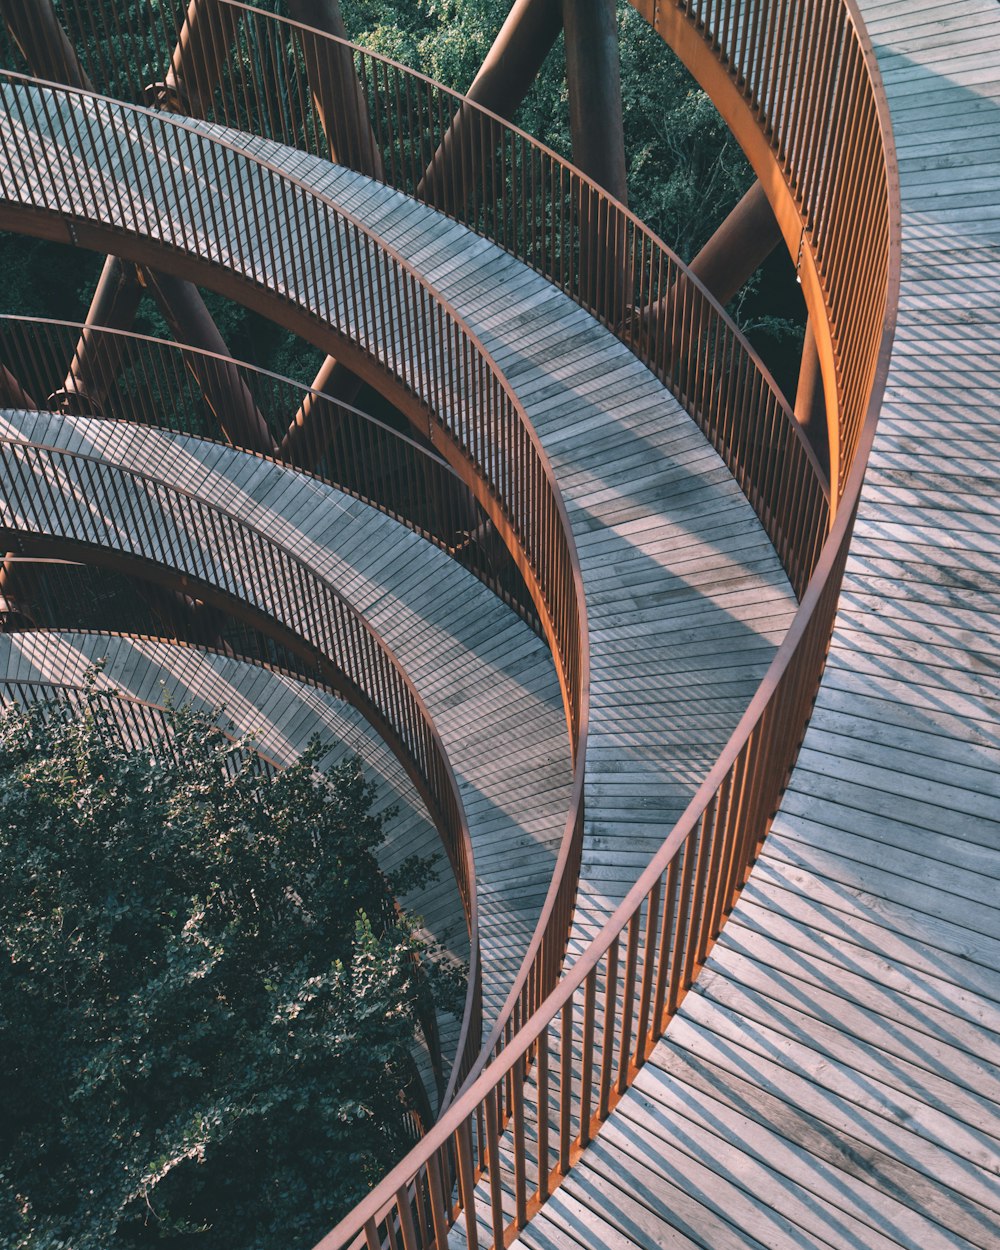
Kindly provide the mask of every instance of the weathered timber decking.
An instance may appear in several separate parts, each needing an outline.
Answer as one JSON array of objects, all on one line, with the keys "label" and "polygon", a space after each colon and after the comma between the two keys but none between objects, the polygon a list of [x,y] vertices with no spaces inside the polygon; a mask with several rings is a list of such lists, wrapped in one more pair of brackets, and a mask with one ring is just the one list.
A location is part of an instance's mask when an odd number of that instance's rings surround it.
[{"label": "weathered timber decking", "polygon": [[830,661],[800,760],[765,849],[711,959],[648,1064],[582,1161],[516,1243],[537,1250],[559,1247],[868,1248],[1000,1246],[1000,478],[996,466],[1000,391],[1000,8],[986,0],[860,1],[886,85],[900,164],[903,231],[900,313],[886,397],[863,498]]},{"label": "weathered timber decking", "polygon": [[[136,426],[44,414],[7,412],[0,417],[0,433],[94,455],[182,486],[264,531],[335,586],[382,635],[420,691],[440,733],[457,778],[470,829],[482,915],[480,930],[486,1022],[490,1022],[505,1000],[541,908],[569,805],[569,748],[558,683],[546,645],[513,612],[443,552],[378,511],[304,475],[221,445]],[[224,570],[227,556],[217,551],[216,564]],[[59,485],[72,493],[71,481]]]}]

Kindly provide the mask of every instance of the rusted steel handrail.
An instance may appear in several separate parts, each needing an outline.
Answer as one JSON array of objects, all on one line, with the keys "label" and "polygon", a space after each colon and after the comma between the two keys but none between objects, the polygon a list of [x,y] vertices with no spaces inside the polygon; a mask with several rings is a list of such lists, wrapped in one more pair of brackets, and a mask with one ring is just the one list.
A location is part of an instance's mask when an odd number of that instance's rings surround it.
[{"label": "rusted steel handrail", "polygon": [[[393,378],[415,402],[421,429],[469,483],[517,558],[552,647],[575,747],[585,698],[585,610],[573,538],[551,467],[512,387],[481,341],[456,310],[415,269],[358,218],[277,165],[183,119],[3,70],[0,75],[8,106],[0,137],[7,178],[0,186],[0,211],[26,229],[42,215],[79,237],[82,224],[113,230],[121,252],[136,242],[234,274],[274,302],[296,307],[324,342],[335,335],[341,348],[375,362],[381,379]],[[134,180],[126,186],[114,174],[123,164]],[[225,191],[239,186],[240,200],[231,205]],[[52,146],[38,151],[43,137]]]},{"label": "rusted steel handrail", "polygon": [[[367,134],[337,127],[337,161],[366,171],[373,137],[386,183],[419,197],[493,241],[542,274],[608,326],[667,385],[718,450],[759,515],[799,597],[804,591],[829,525],[824,472],[772,376],[732,320],[664,242],[623,205],[555,152],[496,114],[399,63],[292,20],[233,0],[201,0],[211,46],[210,71],[192,65],[193,81],[188,93],[167,92],[178,112],[197,105],[206,119],[324,157],[331,151],[308,71],[345,55],[352,62],[371,125]],[[118,97],[139,102],[149,97],[150,65],[170,63],[177,29],[157,14],[118,16],[73,0],[58,5],[72,34],[90,38],[82,53],[90,78]],[[139,55],[122,63],[100,55],[101,45],[135,46]],[[354,92],[340,104],[354,108]]]},{"label": "rusted steel handrail", "polygon": [[[0,121],[0,149],[7,175],[0,177],[0,216],[23,229],[79,235],[85,225],[100,228],[91,245],[113,233],[116,255],[148,245],[161,263],[196,257],[206,266],[207,283],[225,271],[264,295],[268,307],[296,309],[307,332],[328,349],[333,334],[342,351],[359,353],[397,383],[393,398],[411,401],[410,414],[470,486],[514,556],[539,615],[560,681],[573,750],[574,788],[556,868],[572,875],[552,881],[532,962],[519,973],[520,999],[532,1006],[555,984],[568,937],[583,827],[583,774],[589,706],[589,654],[584,593],[573,536],[549,462],[512,388],[476,334],[419,274],[359,220],[272,163],[244,153],[236,142],[214,136],[181,119],[4,71],[0,77],[11,107]],[[105,174],[105,165],[116,170],[125,165],[133,179],[126,188]],[[182,219],[170,215],[156,199],[162,185]],[[223,192],[229,184],[244,188],[236,211]],[[290,226],[283,230],[274,219],[276,210]]]},{"label": "rusted steel handrail", "polygon": [[[205,379],[229,380],[235,373],[270,429],[274,454],[243,446],[248,453],[294,467],[374,506],[438,546],[475,575],[540,633],[537,611],[508,552],[487,517],[455,470],[434,452],[361,410],[276,373],[208,351],[133,332],[66,321],[0,314],[0,364],[7,367],[38,407],[81,416],[95,416],[193,435],[211,441],[224,441],[210,397],[223,387],[204,386]],[[65,389],[83,335],[90,355],[87,394]],[[308,411],[309,420],[293,443],[287,438],[290,413]]]},{"label": "rusted steel handrail", "polygon": [[[786,22],[787,5],[720,0],[709,5],[668,3],[649,9],[687,26],[738,94],[742,54],[748,52],[765,89],[757,94],[755,128],[776,169],[785,160],[783,119],[794,114],[811,156],[799,172],[803,200],[816,215],[803,238],[804,287],[814,291],[810,312],[822,314],[821,332],[841,346],[832,376],[834,407],[842,430],[837,465],[841,508],[793,624],[760,691],[693,804],[598,940],[486,1072],[479,1076],[415,1151],[321,1245],[329,1248],[363,1236],[374,1249],[384,1236],[401,1236],[407,1247],[436,1244],[456,1205],[439,1183],[457,1160],[460,1206],[475,1207],[474,1184],[485,1166],[490,1183],[486,1223],[495,1241],[520,1226],[558,1181],[620,1096],[701,964],[756,852],[796,753],[821,673],[868,447],[885,378],[898,282],[895,172],[889,128],[869,44],[851,6],[839,0],[809,0]],[[530,1178],[523,1143],[526,1069],[535,1055],[544,1108],[555,1102],[557,1133],[543,1135],[558,1146],[558,1163],[545,1151]],[[501,1138],[507,1113],[523,1128],[513,1179],[513,1212],[503,1209]],[[832,59],[799,96],[787,55],[801,47],[830,47]],[[547,1057],[572,1037],[575,1020],[583,1027],[583,1069],[550,1068]],[[585,295],[642,312],[651,305],[623,300],[614,275]],[[843,66],[846,74],[829,110],[820,84]],[[677,323],[700,341],[715,342],[702,317]],[[708,396],[726,420],[738,386]],[[805,32],[829,27],[841,42],[804,44]],[[843,143],[865,160],[834,165],[833,156]],[[856,178],[863,195],[835,195],[831,188]],[[772,52],[786,63],[783,76],[771,75]],[[817,301],[820,265],[831,294]],[[794,497],[807,479],[788,476]],[[843,277],[849,293],[841,298],[836,288]],[[755,465],[768,462],[765,444]]]},{"label": "rusted steel handrail", "polygon": [[439,832],[453,870],[469,928],[470,952],[469,990],[452,1085],[464,1078],[479,1052],[481,1040],[481,972],[478,954],[478,910],[471,840],[456,780],[435,726],[417,690],[383,639],[333,586],[256,527],[187,490],[150,475],[109,463],[97,456],[0,436],[0,473],[3,477],[0,534],[5,550],[32,556],[81,558],[85,562],[136,574],[153,583],[190,592],[268,637],[318,670],[325,684],[359,708],[394,751],[419,791]]}]

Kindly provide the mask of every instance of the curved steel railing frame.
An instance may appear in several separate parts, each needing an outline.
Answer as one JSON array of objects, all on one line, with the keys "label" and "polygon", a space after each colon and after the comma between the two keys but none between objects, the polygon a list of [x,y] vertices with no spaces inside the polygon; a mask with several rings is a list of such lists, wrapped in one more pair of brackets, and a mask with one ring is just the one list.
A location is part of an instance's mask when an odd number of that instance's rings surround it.
[{"label": "curved steel railing frame", "polygon": [[[497,568],[490,552],[471,540],[459,541],[463,526],[477,520],[488,526],[486,515],[464,516],[463,501],[472,494],[453,468],[436,453],[362,410],[289,378],[218,353],[132,331],[55,319],[0,313],[0,360],[29,392],[35,395],[38,410],[66,412],[66,402],[52,403],[74,363],[81,341],[109,364],[98,368],[100,402],[68,396],[70,415],[108,418],[223,443],[318,479],[382,511],[439,547],[472,573],[539,632],[536,608],[524,590]],[[275,446],[271,454],[225,435],[202,390],[203,378],[230,385],[234,371],[268,423]],[[289,415],[307,409],[320,427],[283,452],[281,439],[288,434]],[[160,393],[178,401],[186,389],[199,408],[197,429],[172,406],[154,402]],[[325,444],[342,437],[348,448],[340,463]],[[387,450],[391,478],[402,475],[403,485],[385,480]]]},{"label": "curved steel railing frame", "polygon": [[[319,122],[306,68],[337,57],[353,66],[372,134],[359,137],[344,123],[335,124],[339,162],[370,173],[372,144],[382,155],[382,181],[432,204],[533,267],[601,321],[664,381],[719,451],[760,516],[799,596],[804,590],[828,528],[825,476],[812,448],[767,368],[725,311],[660,238],[588,176],[504,118],[398,62],[301,23],[236,0],[201,0],[198,8],[210,34],[212,69],[190,94],[210,120],[324,157],[331,148]],[[100,14],[74,0],[63,0],[75,28],[121,41],[133,40],[168,64],[174,51],[173,34],[159,21],[142,30],[102,27]],[[127,87],[132,101],[146,100],[152,91],[129,66],[112,68],[98,58],[87,64],[93,80]],[[352,116],[357,105],[342,85],[327,89]],[[799,498],[785,494],[778,484],[786,478],[798,483]],[[595,231],[601,262],[583,238]],[[724,417],[712,389],[726,396]]]},{"label": "curved steel railing frame", "polygon": [[[272,163],[244,154],[236,143],[208,137],[194,125],[146,109],[3,70],[0,80],[19,86],[34,125],[47,98],[75,102],[112,118],[123,114],[143,118],[151,128],[190,146],[189,155],[174,151],[182,166],[193,164],[194,143],[205,144],[215,160],[242,162],[279,189],[286,212],[291,200],[303,214],[327,212],[342,233],[310,258],[318,287],[325,293],[326,320],[305,308],[295,327],[322,347],[336,334],[340,351],[385,390],[381,368],[396,370],[405,387],[392,392],[393,399],[444,453],[482,505],[513,554],[541,618],[554,659],[566,709],[574,760],[572,800],[556,866],[572,876],[553,882],[542,915],[547,920],[533,965],[519,974],[524,1003],[535,1003],[555,982],[568,935],[583,828],[583,775],[589,707],[589,655],[584,594],[575,545],[551,466],[512,388],[477,336],[436,291],[359,220]],[[112,205],[102,175],[91,170],[87,191],[91,207],[104,202],[120,224],[114,229],[98,224],[96,237],[82,234],[89,219],[71,214],[72,230],[61,207],[49,205],[45,188],[68,181],[61,157],[35,179],[11,180],[0,216],[19,230],[69,238],[97,247],[109,242],[121,256],[146,236],[126,231],[129,214],[148,220],[149,207],[142,202]],[[400,356],[395,340],[378,348],[378,326],[366,319],[357,336],[371,339],[370,358],[335,324],[344,313],[330,284],[329,257],[344,265],[350,283],[376,272],[382,257],[389,277],[378,286],[411,303],[405,346],[422,352],[415,364]],[[205,219],[219,224],[218,231],[167,231],[169,242],[149,246],[153,263],[162,263],[165,248],[176,263],[187,248],[204,247],[205,284],[226,290],[221,276],[233,271],[244,247],[242,234],[229,241],[231,251],[220,256],[217,241],[246,223],[228,219],[212,195],[199,201]],[[252,285],[260,290],[266,308],[292,307],[289,296],[275,295],[262,277],[236,278],[238,298]],[[268,239],[273,264],[289,263],[271,217],[261,218],[260,237]],[[35,154],[0,131],[0,143],[12,168]],[[25,209],[17,196],[34,185],[45,203]],[[88,126],[89,146],[100,146],[104,127]],[[344,241],[363,251],[363,265],[345,254]],[[149,155],[144,149],[142,174],[150,180]],[[69,139],[85,151],[78,128]],[[215,163],[212,185],[225,183]],[[177,181],[168,164],[168,186]],[[486,451],[486,467],[475,458]]]},{"label": "curved steel railing frame", "polygon": [[[693,981],[750,871],[793,765],[824,665],[863,480],[888,371],[899,290],[899,187],[890,118],[871,44],[853,0],[817,0],[818,30],[840,25],[856,91],[864,94],[868,133],[849,142],[870,155],[869,196],[852,216],[853,231],[822,219],[823,197],[792,191],[782,150],[786,137],[772,114],[743,117],[771,165],[758,158],[758,173],[778,175],[785,183],[809,264],[810,313],[822,317],[825,338],[856,350],[858,359],[824,360],[824,375],[840,429],[837,516],[791,627],[760,688],[716,765],[654,859],[603,929],[501,1056],[467,1088],[425,1139],[315,1250],[333,1250],[362,1241],[375,1250],[383,1233],[401,1233],[407,1247],[441,1245],[442,1230],[464,1208],[467,1231],[483,1204],[495,1246],[520,1230],[573,1164],[624,1092]],[[652,4],[634,2],[662,30],[684,23],[736,92],[745,75],[736,50],[746,50],[759,25],[738,21],[739,0]],[[513,1099],[513,1176],[505,1168],[498,1111],[507,1085],[519,1090],[533,1055],[536,1069],[535,1110],[546,1108],[538,1123],[538,1165],[529,1185],[524,1148],[525,1095]],[[551,1075],[547,1058],[558,1036],[564,1056],[576,1026],[583,1057],[574,1094],[572,1071]],[[852,262],[851,284],[859,325],[847,325],[854,304],[826,285],[825,275],[843,275]],[[457,1205],[439,1183],[443,1159],[458,1160]],[[814,152],[811,174],[824,175],[819,156],[831,132],[823,130],[810,144],[798,137],[799,149]],[[558,1164],[549,1170],[549,1102],[557,1103]],[[847,118],[832,112],[831,129],[861,115],[856,99],[840,96]],[[785,7],[764,5],[761,29],[771,33]],[[825,121],[813,86],[806,92],[812,120]],[[788,117],[794,97],[786,71],[781,116]],[[846,255],[822,250],[832,237],[846,247]],[[784,48],[799,46],[790,17]],[[476,1181],[489,1178],[488,1194],[477,1200]],[[513,1192],[505,1209],[500,1176]],[[713,29],[708,13],[722,20],[724,30]]]},{"label": "curved steel railing frame", "polygon": [[[122,569],[169,588],[190,591],[320,668],[327,686],[357,707],[394,751],[427,806],[448,855],[464,907],[470,942],[469,986],[456,1059],[448,1087],[465,1078],[481,1048],[481,970],[478,952],[478,907],[471,840],[455,776],[432,719],[418,691],[380,635],[331,584],[277,544],[260,529],[187,490],[145,473],[117,466],[96,456],[0,436],[0,457],[14,461],[0,513],[0,544],[20,554],[61,557],[67,552],[84,557],[83,563]],[[90,502],[113,495],[130,527],[117,545],[79,536],[103,528],[109,538],[116,525],[101,513],[95,522]],[[248,597],[246,585],[213,560],[223,538],[223,551],[253,583],[258,600]],[[37,483],[61,479],[75,485],[78,478],[102,488],[68,493],[47,485],[45,497],[37,493]],[[174,524],[158,534],[142,502],[153,500]],[[191,538],[187,551],[173,544],[177,532]],[[269,576],[280,592],[265,603]],[[211,550],[200,549],[198,536],[209,536]],[[40,520],[33,530],[24,518],[33,514]],[[168,563],[183,558],[195,568]]]},{"label": "curved steel railing frame", "polygon": [[[803,245],[804,280],[811,313],[817,317],[827,394],[846,434],[837,446],[839,513],[789,633],[747,714],[687,813],[599,939],[491,1067],[474,1082],[416,1150],[321,1245],[331,1247],[363,1233],[372,1247],[379,1243],[376,1222],[390,1212],[388,1229],[399,1229],[408,1246],[439,1241],[454,1209],[440,1180],[457,1160],[460,1204],[473,1209],[476,1176],[488,1162],[494,1235],[502,1241],[506,1223],[500,1199],[499,1135],[504,1106],[512,1108],[515,1145],[514,1228],[523,1226],[529,1205],[542,1201],[625,1088],[693,977],[742,881],[795,756],[823,664],[867,453],[887,368],[898,280],[898,200],[891,136],[872,51],[850,0],[817,0],[806,16],[839,31],[851,76],[831,120],[805,100],[801,117],[821,124],[800,178],[828,186],[834,177],[823,161],[835,150],[867,157],[864,172],[845,175],[856,204],[838,217],[818,193],[807,200],[810,220],[790,200]],[[664,13],[705,45],[745,114],[750,111],[739,83],[751,81],[737,52],[758,50],[757,37],[765,29],[776,54],[799,48],[805,7],[786,23],[777,6],[761,5],[762,21],[735,21],[741,0],[710,0],[705,5],[674,3],[635,6],[657,18]],[[546,1139],[534,1195],[528,1194],[523,1153],[523,1076],[534,1056],[539,1084],[549,1091],[547,1029],[558,1020],[565,1038],[576,992],[581,993],[585,1040],[580,1102],[574,1111],[571,1088],[559,1090],[559,1167],[550,1173]],[[788,73],[771,87],[769,51],[762,73],[770,94],[757,97],[757,117],[747,124],[771,153],[762,163],[768,184],[785,177],[782,120],[798,116]],[[598,1078],[594,1073],[595,1001],[602,967],[606,1002],[604,1058]],[[854,229],[873,197],[882,221],[868,230]],[[787,239],[797,232],[787,213],[778,212]],[[640,926],[645,916],[646,941],[639,974]],[[852,310],[857,313],[857,333],[844,335]],[[597,1114],[591,1116],[592,1077],[597,1081]],[[619,976],[618,947],[625,948],[624,976]],[[521,1158],[517,1157],[518,1119],[521,1123]],[[574,1114],[580,1131],[570,1142]],[[826,282],[831,298],[816,295]],[[840,361],[832,349],[839,333]],[[868,130],[854,125],[864,114]],[[639,1024],[633,1051],[632,1027]]]}]

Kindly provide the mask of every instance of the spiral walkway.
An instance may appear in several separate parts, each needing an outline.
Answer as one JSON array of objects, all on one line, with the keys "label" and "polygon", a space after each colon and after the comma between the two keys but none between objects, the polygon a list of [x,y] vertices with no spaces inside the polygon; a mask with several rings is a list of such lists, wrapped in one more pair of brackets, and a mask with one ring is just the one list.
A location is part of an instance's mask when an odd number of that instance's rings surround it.
[{"label": "spiral walkway", "polygon": [[[554,467],[578,550],[589,618],[591,720],[587,759],[587,821],[574,942],[579,947],[620,900],[693,794],[753,695],[794,612],[794,599],[772,546],[730,473],[677,402],[619,341],[547,282],[494,245],[420,204],[358,174],[266,141],[199,124],[186,132],[187,158],[175,171],[169,221],[158,206],[161,235],[269,283],[305,306],[320,296],[306,285],[309,266],[292,252],[278,259],[266,253],[266,240],[244,239],[245,250],[235,258],[205,238],[198,214],[200,168],[212,172],[219,157],[207,135],[225,138],[229,178],[212,189],[231,221],[246,217],[244,198],[262,194],[245,151],[291,173],[326,203],[363,218],[369,231],[408,258],[432,287],[456,306],[511,383]],[[51,100],[45,89],[14,85],[7,125],[16,143],[56,154],[55,116],[96,145],[105,123],[117,134],[115,154],[87,146],[64,157],[80,170],[75,180],[44,187],[19,179],[11,166],[2,176],[6,197],[74,216],[100,228],[102,205],[81,192],[84,166],[110,162],[101,175],[107,203],[126,202],[138,187],[144,200],[153,195],[142,155],[153,141],[146,115],[102,104],[96,112],[85,96]],[[395,317],[386,315],[382,330],[396,334]],[[653,703],[636,697],[642,689],[657,691]],[[360,324],[364,315],[352,305],[347,319]],[[145,219],[127,229],[144,239]],[[116,166],[134,152],[134,166]]]},{"label": "spiral walkway", "polygon": [[[569,769],[560,695],[548,651],[530,629],[476,580],[442,552],[373,509],[296,472],[216,444],[130,425],[36,413],[0,413],[0,435],[98,457],[97,463],[150,472],[266,533],[332,584],[381,634],[422,693],[453,763],[468,820],[483,910],[480,933],[486,1024],[492,1023],[512,984],[540,910],[569,800]],[[80,535],[81,519],[73,513],[73,461],[62,469],[67,512],[60,518],[63,533]],[[212,556],[220,576],[248,584],[246,573],[228,552],[218,551]],[[120,500],[101,518],[113,537],[129,532],[127,514]],[[150,527],[175,566],[179,547],[168,539],[172,519],[165,514],[163,524]],[[20,515],[19,529],[41,528],[39,520]],[[494,854],[498,838],[504,839],[505,854]],[[18,496],[8,484],[7,501]],[[523,724],[534,727],[526,738]]]},{"label": "spiral walkway", "polygon": [[[136,426],[13,411],[3,413],[4,537],[35,551],[85,538],[135,554],[129,509],[155,521],[143,558],[202,577],[289,623],[303,605],[189,532],[138,475],[153,475],[275,543],[362,615],[420,698],[457,776],[475,852],[482,942],[487,1058],[416,1150],[321,1245],[510,1245],[530,1247],[980,1247],[1000,1245],[1000,870],[996,478],[988,461],[1000,409],[994,350],[1000,348],[1000,13],[987,0],[860,2],[867,35],[850,2],[636,4],[707,86],[755,164],[800,271],[834,419],[834,525],[817,564],[815,485],[796,440],[752,423],[763,392],[743,387],[756,368],[703,295],[618,208],[551,161],[583,207],[567,238],[605,212],[610,275],[599,293],[560,279],[515,232],[492,241],[384,182],[212,121],[182,121],[6,75],[0,134],[0,222],[177,271],[245,300],[344,358],[397,404],[463,475],[518,558],[549,645],[440,551],[387,517],[311,478],[242,451]],[[579,868],[566,965],[557,917]],[[851,522],[885,379],[885,401],[851,540]],[[826,672],[812,708],[845,562],[844,588]]]}]

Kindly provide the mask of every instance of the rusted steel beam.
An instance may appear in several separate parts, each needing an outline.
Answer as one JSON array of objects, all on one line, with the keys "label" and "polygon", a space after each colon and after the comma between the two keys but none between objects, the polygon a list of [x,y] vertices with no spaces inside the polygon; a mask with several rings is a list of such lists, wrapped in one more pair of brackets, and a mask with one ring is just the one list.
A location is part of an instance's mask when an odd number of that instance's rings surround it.
[{"label": "rusted steel beam", "polygon": [[209,0],[191,0],[165,78],[146,89],[147,101],[154,106],[175,112],[202,117],[210,110],[212,98],[219,81],[221,70],[230,52],[239,18],[240,10]]},{"label": "rusted steel beam", "polygon": [[21,410],[34,410],[38,407],[34,401],[23,388],[17,378],[0,362],[0,407]]},{"label": "rusted steel beam", "polygon": [[[112,334],[89,334],[85,328],[75,349],[62,387],[49,397],[49,405],[59,411],[80,415],[102,416],[104,403],[117,375],[125,341]],[[92,299],[86,320],[87,327],[127,330],[132,326],[137,308],[142,296],[142,287],[136,267],[116,257],[108,256]]]},{"label": "rusted steel beam", "polygon": [[[562,0],[566,53],[566,69],[574,165],[620,203],[627,204],[627,191],[616,9],[614,0]],[[618,218],[597,193],[584,189],[576,208],[580,235],[579,295],[596,313],[615,325],[621,321],[628,303],[625,250]]]},{"label": "rusted steel beam", "polygon": [[[466,94],[470,100],[510,121],[527,94],[562,27],[562,12],[559,0],[516,0]],[[473,191],[472,181],[492,154],[500,138],[476,111],[459,109],[417,188],[417,195],[442,208],[452,207],[458,199],[467,200]]]},{"label": "rusted steel beam", "polygon": [[[758,180],[745,194],[688,266],[690,272],[697,277],[719,303],[725,305],[743,286],[782,239],[782,234],[761,184]],[[647,329],[650,324],[669,324],[670,312],[677,293],[672,286],[655,302],[644,307],[635,314],[637,325]]]},{"label": "rusted steel beam", "polygon": [[574,164],[622,203],[627,203],[627,197],[617,20],[614,0],[562,0],[562,14],[565,31],[566,68]]},{"label": "rusted steel beam", "polygon": [[773,211],[758,179],[748,190],[690,264],[690,271],[699,278],[719,303],[725,305],[733,298],[782,240],[782,235]]},{"label": "rusted steel beam", "polygon": [[[371,124],[367,98],[357,74],[352,54],[349,49],[329,39],[301,32],[306,74],[317,112],[329,146],[331,160],[378,179],[384,178],[382,157]],[[347,35],[338,0],[287,0],[292,19],[325,35],[346,40]]]},{"label": "rusted steel beam", "polygon": [[829,472],[829,444],[826,415],[825,395],[819,355],[812,316],[807,321],[794,406],[794,414],[809,440],[825,470]]},{"label": "rusted steel beam", "polygon": [[201,356],[187,355],[185,363],[198,382],[206,402],[214,414],[227,438],[237,447],[273,454],[276,448],[266,421],[259,411],[235,363],[230,363],[230,352],[196,287],[191,283],[160,272],[145,270],[144,280],[178,341],[225,358],[208,360]]},{"label": "rusted steel beam", "polygon": [[362,379],[331,356],[325,360],[312,384],[312,392],[322,392],[306,394],[277,451],[278,459],[298,467],[312,469],[319,463],[336,435],[340,420],[337,405],[325,401],[324,396],[349,404],[355,399],[362,385]]},{"label": "rusted steel beam", "polygon": [[[307,77],[316,109],[327,140],[331,160],[378,179],[384,179],[383,162],[371,124],[368,103],[349,48],[303,31],[301,35]],[[300,467],[315,468],[336,432],[336,407],[318,401],[315,395],[307,395],[292,420],[278,453],[281,458]],[[294,20],[336,39],[348,38],[338,0],[289,0],[289,13]],[[363,381],[331,356],[325,359],[311,388],[348,404],[354,400]]]},{"label": "rusted steel beam", "polygon": [[33,74],[42,79],[89,90],[89,83],[75,50],[59,21],[50,0],[1,0],[0,11],[11,36],[21,51]]}]

